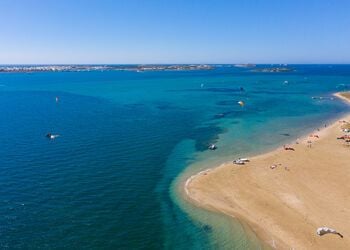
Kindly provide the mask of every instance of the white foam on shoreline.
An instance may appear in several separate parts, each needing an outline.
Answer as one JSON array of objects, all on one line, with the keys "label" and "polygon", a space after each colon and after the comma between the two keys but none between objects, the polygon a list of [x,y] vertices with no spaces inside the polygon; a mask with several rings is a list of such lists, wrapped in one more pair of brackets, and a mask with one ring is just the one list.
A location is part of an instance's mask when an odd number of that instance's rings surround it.
[{"label": "white foam on shoreline", "polygon": [[[201,175],[204,175],[208,173],[214,169],[212,168],[210,168],[199,172],[198,173],[191,176],[186,180],[184,187],[186,194],[186,195],[192,199],[194,199],[194,198],[190,196],[189,186],[192,181],[197,177]],[[226,162],[224,163],[223,163],[216,167],[214,167],[215,169],[226,165],[227,162]]]},{"label": "white foam on shoreline", "polygon": [[194,178],[200,175],[205,174],[211,171],[210,167],[209,169],[204,170],[199,172],[196,174],[189,177],[186,181],[184,187],[186,193],[189,197],[189,193],[188,186]]}]

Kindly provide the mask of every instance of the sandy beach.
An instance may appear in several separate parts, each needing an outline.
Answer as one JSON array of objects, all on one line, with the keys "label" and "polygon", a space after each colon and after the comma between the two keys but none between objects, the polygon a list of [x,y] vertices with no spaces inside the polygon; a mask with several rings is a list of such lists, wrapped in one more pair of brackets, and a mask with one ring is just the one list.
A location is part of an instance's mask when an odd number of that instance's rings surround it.
[{"label": "sandy beach", "polygon": [[[350,121],[350,114],[330,125],[320,124],[319,129],[303,138],[286,145],[290,150],[281,147],[271,152],[251,158],[249,162],[244,165],[235,165],[231,162],[206,171],[201,172],[187,180],[184,186],[188,199],[196,205],[211,210],[218,211],[237,218],[248,225],[257,235],[263,241],[273,248],[278,249],[350,249],[350,144],[344,140],[337,138],[345,135],[344,129]],[[342,234],[343,238],[335,234],[317,235],[316,229],[323,226],[335,229]],[[350,93],[337,93],[336,96],[350,103]]]}]

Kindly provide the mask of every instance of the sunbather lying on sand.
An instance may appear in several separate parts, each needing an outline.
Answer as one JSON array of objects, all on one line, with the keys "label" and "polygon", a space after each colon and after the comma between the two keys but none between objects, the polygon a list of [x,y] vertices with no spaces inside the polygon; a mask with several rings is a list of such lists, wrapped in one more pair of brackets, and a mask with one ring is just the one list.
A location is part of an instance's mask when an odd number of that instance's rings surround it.
[{"label": "sunbather lying on sand", "polygon": [[286,150],[290,150],[295,151],[295,149],[291,147],[289,147],[285,145],[284,146],[285,151]]}]

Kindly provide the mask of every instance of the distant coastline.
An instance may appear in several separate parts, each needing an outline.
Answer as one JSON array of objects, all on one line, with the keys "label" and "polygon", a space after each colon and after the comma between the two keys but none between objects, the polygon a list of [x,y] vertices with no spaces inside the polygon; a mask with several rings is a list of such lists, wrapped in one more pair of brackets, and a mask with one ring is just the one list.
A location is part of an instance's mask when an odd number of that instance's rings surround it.
[{"label": "distant coastline", "polygon": [[285,73],[295,71],[294,69],[285,65],[273,66],[269,65],[243,64],[235,64],[233,65],[229,64],[225,65],[211,64],[107,64],[103,65],[97,64],[34,64],[32,65],[0,65],[0,73],[20,73],[49,72],[78,72],[85,71],[83,72],[94,71],[132,71],[137,72],[160,71],[191,71],[212,70],[223,66],[228,67],[243,68],[248,69],[252,72],[271,73]]},{"label": "distant coastline", "polygon": [[91,71],[134,71],[138,72],[151,71],[185,71],[206,70],[210,70],[214,68],[212,65],[202,64],[188,64],[154,65],[150,65],[145,65],[4,65],[0,66],[0,72],[8,73],[25,72],[23,73],[40,72],[68,72]]}]

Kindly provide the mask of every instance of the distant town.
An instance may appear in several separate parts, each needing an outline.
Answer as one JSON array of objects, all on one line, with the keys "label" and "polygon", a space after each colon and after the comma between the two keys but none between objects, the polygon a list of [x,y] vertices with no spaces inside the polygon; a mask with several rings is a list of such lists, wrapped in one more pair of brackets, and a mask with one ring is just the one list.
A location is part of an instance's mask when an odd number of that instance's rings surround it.
[{"label": "distant town", "polygon": [[91,71],[133,71],[137,72],[156,71],[188,71],[211,70],[215,68],[224,67],[228,67],[245,68],[251,72],[276,73],[280,73],[294,71],[294,69],[289,67],[286,65],[280,65],[265,67],[268,65],[242,64],[236,64],[232,65],[228,64],[223,65],[201,64],[144,64],[140,65],[0,65],[0,73],[12,73],[21,72],[25,73],[42,72],[68,72]]},{"label": "distant town", "polygon": [[4,65],[0,66],[0,72],[25,72],[29,73],[34,72],[67,72],[90,71],[134,71],[138,72],[149,71],[178,71],[201,70],[209,70],[214,68],[210,65],[201,64],[191,65],[179,65]]}]

